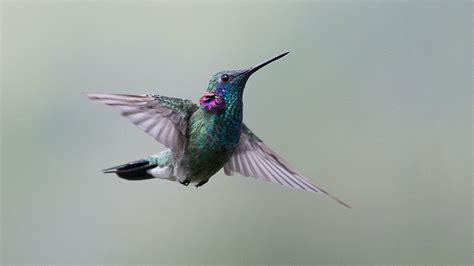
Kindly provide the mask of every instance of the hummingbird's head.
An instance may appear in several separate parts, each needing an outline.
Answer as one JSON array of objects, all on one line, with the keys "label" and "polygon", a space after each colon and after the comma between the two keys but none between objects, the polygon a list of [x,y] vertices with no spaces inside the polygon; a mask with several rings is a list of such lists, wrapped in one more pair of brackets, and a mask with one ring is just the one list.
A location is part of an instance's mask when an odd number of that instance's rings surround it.
[{"label": "hummingbird's head", "polygon": [[241,101],[245,85],[250,76],[258,70],[266,65],[287,55],[290,52],[286,52],[263,62],[253,67],[247,68],[248,69],[222,71],[217,73],[210,79],[207,91],[200,99],[199,102],[202,107],[209,110],[220,110],[224,109],[226,105],[236,101]]}]

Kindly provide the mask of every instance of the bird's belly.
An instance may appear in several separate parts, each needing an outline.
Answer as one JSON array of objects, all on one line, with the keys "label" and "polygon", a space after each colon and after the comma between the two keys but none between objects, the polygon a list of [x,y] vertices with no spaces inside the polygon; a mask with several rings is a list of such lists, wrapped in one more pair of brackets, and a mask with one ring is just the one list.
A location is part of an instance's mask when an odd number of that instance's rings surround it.
[{"label": "bird's belly", "polygon": [[237,144],[233,144],[223,141],[218,141],[215,136],[203,136],[195,138],[190,138],[184,153],[182,163],[180,164],[184,171],[185,178],[192,181],[198,183],[209,178],[220,170],[227,162],[237,147]]},{"label": "bird's belly", "polygon": [[183,172],[182,177],[195,182],[199,182],[208,179],[222,168],[229,159],[237,147],[240,137],[240,123],[234,123],[234,126],[229,126],[229,121],[217,115],[199,110],[190,119],[190,123],[189,136],[186,143],[182,159],[179,164]]},{"label": "bird's belly", "polygon": [[219,145],[215,144],[203,149],[196,149],[192,148],[188,150],[185,153],[183,157],[185,171],[187,179],[197,183],[198,183],[209,178],[219,171],[225,164],[229,159],[235,149],[236,148],[228,145]]}]

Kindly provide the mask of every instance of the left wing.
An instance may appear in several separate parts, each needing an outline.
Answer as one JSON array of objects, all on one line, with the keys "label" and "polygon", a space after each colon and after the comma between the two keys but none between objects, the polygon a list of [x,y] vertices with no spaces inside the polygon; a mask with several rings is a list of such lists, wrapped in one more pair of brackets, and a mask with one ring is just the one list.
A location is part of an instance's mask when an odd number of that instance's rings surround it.
[{"label": "left wing", "polygon": [[233,175],[234,171],[246,176],[251,176],[271,182],[316,193],[322,193],[327,195],[334,199],[346,207],[351,208],[350,206],[321,188],[313,184],[306,178],[298,173],[275,152],[271,149],[247,127],[243,124],[239,145],[237,149],[224,167],[224,171],[226,175]]},{"label": "left wing", "polygon": [[150,94],[146,95],[107,94],[95,93],[85,93],[83,94],[93,101],[102,103],[114,107],[120,111],[123,116],[143,130],[149,135],[162,144],[169,148],[178,155],[182,153],[185,143],[185,137],[188,119],[197,108],[197,106],[189,100]]}]

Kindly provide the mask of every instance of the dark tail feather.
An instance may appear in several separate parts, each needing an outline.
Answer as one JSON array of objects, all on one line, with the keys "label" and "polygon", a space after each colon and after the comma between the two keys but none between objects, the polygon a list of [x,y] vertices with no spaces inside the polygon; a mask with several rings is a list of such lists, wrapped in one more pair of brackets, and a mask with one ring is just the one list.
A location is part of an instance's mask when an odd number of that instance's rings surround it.
[{"label": "dark tail feather", "polygon": [[102,170],[105,173],[115,173],[121,178],[128,180],[143,180],[155,178],[149,174],[145,171],[154,168],[158,165],[152,164],[145,160],[136,161],[121,165]]}]

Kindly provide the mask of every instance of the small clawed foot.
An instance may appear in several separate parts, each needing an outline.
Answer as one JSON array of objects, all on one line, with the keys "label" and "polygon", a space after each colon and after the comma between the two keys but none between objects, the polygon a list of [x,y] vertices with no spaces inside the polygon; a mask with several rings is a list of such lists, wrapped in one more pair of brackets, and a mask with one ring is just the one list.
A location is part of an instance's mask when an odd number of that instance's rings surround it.
[{"label": "small clawed foot", "polygon": [[203,185],[207,183],[209,179],[210,178],[203,180],[199,182],[199,183],[194,186],[197,188],[198,188]]},{"label": "small clawed foot", "polygon": [[179,181],[182,185],[187,186],[189,185],[191,181],[186,179],[187,180],[181,181]]}]

